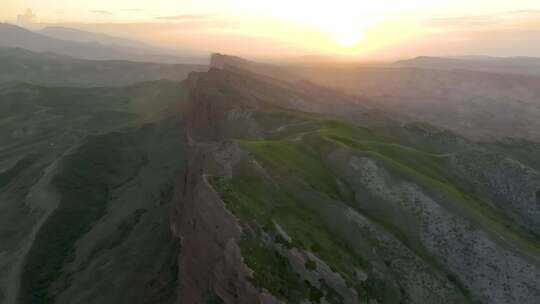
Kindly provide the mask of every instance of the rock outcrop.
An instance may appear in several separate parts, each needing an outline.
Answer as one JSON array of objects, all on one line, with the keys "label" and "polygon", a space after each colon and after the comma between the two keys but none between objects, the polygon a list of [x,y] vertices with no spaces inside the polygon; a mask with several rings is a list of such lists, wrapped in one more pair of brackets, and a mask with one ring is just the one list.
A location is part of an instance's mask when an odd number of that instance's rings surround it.
[{"label": "rock outcrop", "polygon": [[179,273],[180,278],[179,295],[181,303],[206,303],[214,299],[219,299],[218,303],[262,303],[266,304],[279,303],[273,296],[263,291],[259,291],[251,282],[252,272],[244,263],[238,244],[242,234],[242,229],[237,219],[226,207],[224,203],[208,181],[215,176],[231,176],[233,167],[242,160],[242,153],[234,144],[226,140],[233,137],[255,137],[256,127],[252,125],[249,112],[242,110],[244,105],[219,91],[224,87],[218,82],[223,81],[220,71],[212,70],[206,74],[193,74],[189,79],[192,103],[187,116],[187,133],[190,149],[189,164],[181,184],[177,189],[177,206],[173,215],[172,230],[181,239],[182,249]]}]

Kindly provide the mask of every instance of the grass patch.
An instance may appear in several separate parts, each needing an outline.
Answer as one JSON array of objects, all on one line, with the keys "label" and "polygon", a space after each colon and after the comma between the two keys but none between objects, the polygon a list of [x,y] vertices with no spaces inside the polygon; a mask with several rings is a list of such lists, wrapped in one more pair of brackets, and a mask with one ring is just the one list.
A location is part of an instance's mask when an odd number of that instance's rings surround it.
[{"label": "grass patch", "polygon": [[332,135],[334,136],[338,136],[342,138],[347,138],[353,140],[359,140],[386,141],[383,137],[375,134],[374,132],[367,128],[344,122],[335,120],[324,120],[323,123],[325,127],[320,130],[321,133],[328,136]]},{"label": "grass patch", "polygon": [[254,272],[254,282],[256,286],[265,288],[274,295],[292,304],[301,303],[302,300],[309,298],[311,289],[309,284],[303,281],[298,274],[293,271],[287,258],[283,256],[274,249],[267,246],[255,237],[247,235],[241,240],[240,245],[245,262]]},{"label": "grass patch", "polygon": [[339,191],[338,186],[331,171],[325,165],[321,158],[319,151],[307,145],[296,144],[286,141],[240,141],[240,145],[253,153],[267,164],[272,166],[277,169],[281,168],[287,171],[282,173],[297,175],[307,182],[313,188],[322,191],[335,198],[339,197]]},{"label": "grass patch", "polygon": [[[354,253],[352,249],[337,236],[332,234],[319,214],[320,210],[315,205],[310,207],[308,202],[299,202],[286,192],[265,183],[260,179],[253,177],[242,176],[229,180],[214,178],[212,183],[221,196],[228,209],[241,219],[242,223],[255,227],[261,226],[267,231],[272,231],[274,227],[272,219],[279,223],[292,239],[292,247],[309,250],[325,261],[334,271],[340,273],[347,282],[353,287],[356,280],[354,269],[366,266],[362,258]],[[273,256],[265,256],[272,250],[260,244],[254,236],[248,236],[246,241],[242,241],[240,245],[244,258],[246,253],[252,257],[246,258],[247,265],[256,272],[256,280],[260,286],[272,291],[278,290],[282,296],[289,295],[281,284],[291,275],[283,269],[267,278],[264,273],[284,266],[278,258]],[[309,294],[312,298],[316,294],[312,289]],[[304,297],[306,292],[303,288],[301,293]],[[309,266],[314,266],[312,261]]]},{"label": "grass patch", "polygon": [[446,158],[445,156],[428,153],[412,148],[396,144],[382,142],[368,141],[360,141],[354,140],[340,136],[332,135],[328,135],[327,138],[338,142],[352,148],[364,151],[372,151],[413,168],[430,177],[438,180],[442,182],[447,182],[447,174],[444,169]]}]

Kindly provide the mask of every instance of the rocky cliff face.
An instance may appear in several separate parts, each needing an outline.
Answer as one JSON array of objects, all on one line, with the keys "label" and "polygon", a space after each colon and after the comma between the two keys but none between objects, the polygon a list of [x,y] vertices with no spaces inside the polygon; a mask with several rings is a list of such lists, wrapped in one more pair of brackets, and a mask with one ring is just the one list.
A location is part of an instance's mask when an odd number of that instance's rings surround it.
[{"label": "rocky cliff face", "polygon": [[188,80],[191,90],[191,106],[187,116],[187,132],[189,140],[190,154],[189,164],[181,184],[177,192],[177,207],[173,215],[172,229],[181,240],[183,250],[180,257],[180,303],[279,303],[273,296],[255,288],[251,281],[252,271],[244,264],[238,243],[241,239],[242,229],[238,220],[227,208],[209,181],[214,176],[232,176],[232,168],[242,161],[243,154],[234,143],[226,142],[227,138],[247,138],[256,136],[256,129],[250,117],[251,113],[244,109],[242,102],[223,92],[223,76],[217,69],[205,74],[192,75]]},{"label": "rocky cliff face", "polygon": [[214,68],[221,69],[225,68],[226,64],[228,66],[234,66],[238,67],[243,66],[247,66],[251,64],[248,60],[243,59],[239,57],[231,56],[218,53],[213,53],[210,59],[210,66]]},{"label": "rocky cliff face", "polygon": [[213,297],[218,297],[227,303],[256,303],[257,292],[247,279],[250,274],[249,270],[243,265],[236,241],[240,239],[241,229],[234,216],[227,211],[223,203],[207,180],[212,165],[219,171],[219,164],[212,162],[213,152],[211,147],[192,148],[197,150],[190,160],[190,165],[185,176],[183,186],[178,194],[180,202],[177,209],[177,216],[173,230],[180,236],[183,249],[180,259],[180,271],[181,275],[180,288],[182,303],[203,303]]}]

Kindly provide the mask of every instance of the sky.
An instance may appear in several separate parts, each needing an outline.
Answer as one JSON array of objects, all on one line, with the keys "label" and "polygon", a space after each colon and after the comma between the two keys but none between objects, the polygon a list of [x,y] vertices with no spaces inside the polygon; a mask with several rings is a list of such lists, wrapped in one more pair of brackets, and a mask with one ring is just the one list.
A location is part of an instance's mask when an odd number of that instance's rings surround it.
[{"label": "sky", "polygon": [[2,0],[0,7],[0,21],[17,23],[34,28],[50,25],[61,25],[139,40],[179,50],[191,50],[195,52],[219,52],[250,57],[272,58],[311,55],[339,56],[361,60],[394,60],[422,55],[441,56],[479,55],[504,56],[538,56],[540,52],[540,0],[457,0],[451,1],[429,0],[388,0],[370,1],[331,0],[327,1],[305,0],[288,0],[256,1],[250,0],[87,0]]}]

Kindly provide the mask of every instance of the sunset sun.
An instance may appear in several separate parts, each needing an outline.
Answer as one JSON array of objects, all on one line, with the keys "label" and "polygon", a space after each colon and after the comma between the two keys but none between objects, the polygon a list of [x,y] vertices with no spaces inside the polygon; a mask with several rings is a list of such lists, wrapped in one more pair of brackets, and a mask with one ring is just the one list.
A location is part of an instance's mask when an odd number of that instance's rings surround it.
[{"label": "sunset sun", "polygon": [[338,44],[343,47],[352,47],[360,43],[364,40],[364,36],[360,31],[351,29],[349,30],[343,30],[339,32],[334,33],[333,38],[334,41]]}]

